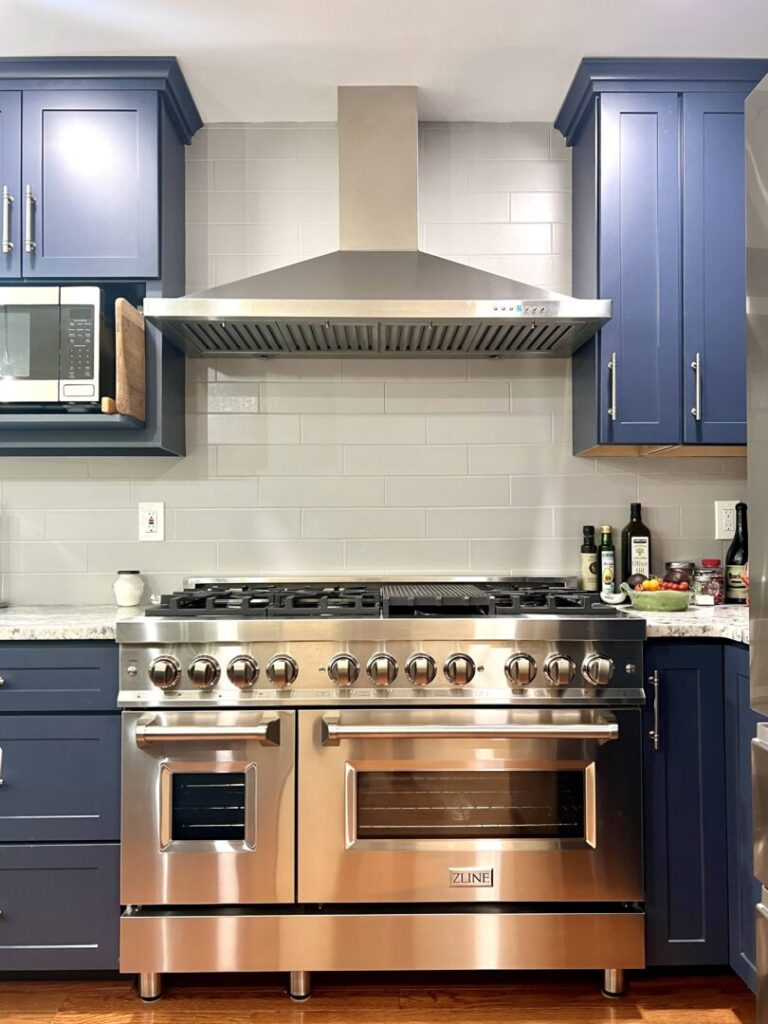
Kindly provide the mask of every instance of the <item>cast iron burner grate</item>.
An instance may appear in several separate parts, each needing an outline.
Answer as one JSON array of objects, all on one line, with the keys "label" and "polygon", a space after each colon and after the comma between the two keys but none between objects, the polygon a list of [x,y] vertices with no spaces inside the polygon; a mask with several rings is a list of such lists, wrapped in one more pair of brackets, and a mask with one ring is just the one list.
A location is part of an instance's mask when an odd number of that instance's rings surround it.
[{"label": "cast iron burner grate", "polygon": [[147,610],[145,615],[184,618],[208,617],[221,618],[336,618],[379,617],[381,608],[379,587],[363,584],[321,584],[300,586],[252,583],[212,583],[197,585],[193,588],[162,596],[159,604]]}]

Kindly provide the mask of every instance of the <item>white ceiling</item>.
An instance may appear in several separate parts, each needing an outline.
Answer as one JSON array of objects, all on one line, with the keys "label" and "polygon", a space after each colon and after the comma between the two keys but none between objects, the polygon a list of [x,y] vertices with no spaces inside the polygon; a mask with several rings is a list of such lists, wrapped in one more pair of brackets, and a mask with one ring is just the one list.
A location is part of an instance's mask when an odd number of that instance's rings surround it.
[{"label": "white ceiling", "polygon": [[334,120],[336,84],[417,84],[422,120],[552,121],[581,56],[768,56],[768,2],[764,0],[527,0],[289,0],[0,0],[1,50],[4,55],[178,55],[205,122]]}]

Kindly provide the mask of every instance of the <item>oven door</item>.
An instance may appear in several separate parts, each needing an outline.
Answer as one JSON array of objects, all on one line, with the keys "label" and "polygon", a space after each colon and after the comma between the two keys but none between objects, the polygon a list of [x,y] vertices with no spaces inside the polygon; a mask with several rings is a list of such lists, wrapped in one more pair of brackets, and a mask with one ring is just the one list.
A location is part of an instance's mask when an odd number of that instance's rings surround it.
[{"label": "oven door", "polygon": [[154,905],[294,902],[294,787],[295,713],[290,711],[211,711],[148,712],[130,711],[123,712],[121,903]]},{"label": "oven door", "polygon": [[476,901],[631,901],[643,899],[641,837],[641,751],[639,710],[398,710],[300,711],[299,844],[298,901],[312,903]]},{"label": "oven door", "polygon": [[1,287],[0,292],[0,403],[56,403],[59,399],[60,351],[60,295],[58,287]]}]

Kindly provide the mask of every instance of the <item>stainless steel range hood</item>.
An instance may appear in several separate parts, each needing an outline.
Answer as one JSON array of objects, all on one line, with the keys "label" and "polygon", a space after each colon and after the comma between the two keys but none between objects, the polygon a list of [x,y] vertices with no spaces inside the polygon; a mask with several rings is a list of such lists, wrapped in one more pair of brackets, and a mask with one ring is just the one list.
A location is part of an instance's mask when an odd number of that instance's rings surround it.
[{"label": "stainless steel range hood", "polygon": [[145,299],[144,315],[192,356],[293,355],[396,356],[419,355],[475,357],[570,355],[611,317],[611,301],[575,299],[418,251],[417,190],[418,123],[415,87],[340,87],[339,95],[340,250],[180,299]]}]

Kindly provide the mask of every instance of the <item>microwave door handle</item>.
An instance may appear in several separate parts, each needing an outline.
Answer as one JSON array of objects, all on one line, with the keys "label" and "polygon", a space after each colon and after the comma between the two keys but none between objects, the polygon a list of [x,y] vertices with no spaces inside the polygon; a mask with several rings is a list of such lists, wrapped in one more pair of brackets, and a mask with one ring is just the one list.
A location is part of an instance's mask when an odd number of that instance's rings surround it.
[{"label": "microwave door handle", "polygon": [[335,746],[344,740],[398,739],[421,740],[446,739],[471,739],[482,740],[505,739],[532,739],[595,740],[602,744],[619,739],[619,723],[607,717],[594,723],[558,724],[547,724],[451,725],[420,725],[400,724],[378,725],[346,725],[323,718],[322,723],[322,741],[324,746]]},{"label": "microwave door handle", "polygon": [[2,236],[1,249],[3,254],[8,254],[12,252],[14,247],[11,235],[11,216],[14,199],[11,195],[8,186],[3,186],[2,191]]},{"label": "microwave door handle", "polygon": [[260,724],[251,726],[241,725],[223,726],[181,725],[167,726],[151,723],[137,724],[135,732],[136,742],[139,747],[146,747],[151,745],[181,742],[186,743],[208,743],[256,741],[265,746],[280,746],[280,721],[277,715],[266,717]]}]

